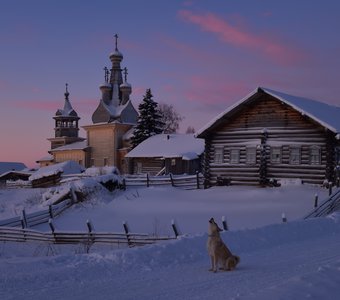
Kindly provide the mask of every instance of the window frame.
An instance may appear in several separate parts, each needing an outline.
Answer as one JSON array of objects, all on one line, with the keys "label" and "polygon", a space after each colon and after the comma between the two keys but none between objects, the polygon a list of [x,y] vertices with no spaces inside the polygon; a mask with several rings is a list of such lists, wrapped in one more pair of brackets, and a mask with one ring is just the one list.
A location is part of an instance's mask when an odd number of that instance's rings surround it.
[{"label": "window frame", "polygon": [[[289,155],[290,155],[289,158],[289,163],[292,165],[297,165],[301,164],[301,147],[296,147],[292,146],[294,147],[290,147],[289,152],[290,150]],[[296,156],[298,159],[295,161],[293,158]],[[295,152],[296,151],[298,152]],[[296,153],[293,153],[294,152]]]},{"label": "window frame", "polygon": [[[271,147],[270,152],[270,162],[273,164],[281,164],[282,162],[282,147]],[[278,156],[277,158],[273,158],[275,157],[272,155],[276,154],[273,152],[277,152]]]},{"label": "window frame", "polygon": [[[311,146],[309,151],[310,157],[310,165],[321,165],[321,147],[319,146],[313,145],[315,146]],[[315,154],[313,154],[313,151],[317,151],[319,153]],[[313,159],[314,156],[315,158],[317,154],[317,159],[318,160]]]},{"label": "window frame", "polygon": [[214,150],[214,163],[217,164],[222,164],[224,161],[224,147],[215,147]]}]

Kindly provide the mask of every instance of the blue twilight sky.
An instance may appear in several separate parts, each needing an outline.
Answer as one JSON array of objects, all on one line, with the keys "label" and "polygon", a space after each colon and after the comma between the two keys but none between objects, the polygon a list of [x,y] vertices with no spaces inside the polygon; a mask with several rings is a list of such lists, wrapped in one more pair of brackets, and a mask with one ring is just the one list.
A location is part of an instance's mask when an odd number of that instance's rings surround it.
[{"label": "blue twilight sky", "polygon": [[[332,0],[209,0],[173,0],[169,1],[155,0],[99,0],[95,1],[77,0],[0,0],[0,99],[1,103],[0,118],[0,161],[21,161],[32,167],[36,159],[46,155],[50,147],[47,138],[54,136],[54,115],[57,109],[63,107],[65,83],[69,83],[70,101],[81,118],[80,125],[91,124],[91,115],[98,105],[100,94],[98,87],[104,80],[103,66],[110,66],[109,55],[114,49],[114,34],[119,34],[118,47],[125,57],[121,66],[129,69],[128,80],[133,89],[132,99],[136,109],[147,88],[151,88],[156,102],[172,104],[185,119],[181,124],[181,133],[190,125],[198,130],[223,110],[260,86],[333,104],[340,105],[340,82],[339,78],[340,62],[340,1]],[[86,135],[81,128],[80,136]]]}]

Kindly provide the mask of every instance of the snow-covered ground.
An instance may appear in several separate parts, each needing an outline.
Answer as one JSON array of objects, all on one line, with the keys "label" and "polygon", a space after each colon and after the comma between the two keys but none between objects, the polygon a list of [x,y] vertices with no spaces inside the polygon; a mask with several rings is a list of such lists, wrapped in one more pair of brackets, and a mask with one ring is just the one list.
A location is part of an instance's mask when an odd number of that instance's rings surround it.
[{"label": "snow-covered ground", "polygon": [[[129,188],[125,191],[108,192],[104,190],[96,190],[88,201],[72,207],[54,221],[57,230],[86,230],[86,220],[90,219],[97,231],[123,231],[122,222],[126,220],[133,232],[173,235],[170,224],[174,218],[184,236],[176,240],[139,248],[93,247],[87,255],[81,246],[52,246],[36,243],[18,244],[0,243],[0,299],[217,299],[336,299],[340,292],[340,216],[337,212],[328,217],[302,221],[302,217],[312,209],[316,192],[322,200],[327,196],[327,191],[317,187],[299,185],[276,188],[236,187],[217,187],[206,190],[185,191],[173,188]],[[206,250],[208,218],[213,217],[220,222],[222,215],[226,217],[230,230],[221,234],[230,249],[241,257],[241,262],[236,271],[212,273],[208,271],[210,262]],[[45,190],[0,190],[0,220],[20,213],[23,207],[31,211],[40,209],[44,206],[39,199]],[[281,215],[284,211],[289,222],[281,223]],[[47,225],[40,225],[34,229],[49,230]]]}]

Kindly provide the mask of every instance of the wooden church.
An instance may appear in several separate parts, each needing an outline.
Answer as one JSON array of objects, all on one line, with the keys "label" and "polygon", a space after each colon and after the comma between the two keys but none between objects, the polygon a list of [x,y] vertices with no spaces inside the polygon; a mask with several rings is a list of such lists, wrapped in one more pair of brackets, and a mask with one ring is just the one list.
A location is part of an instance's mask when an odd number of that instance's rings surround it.
[{"label": "wooden church", "polygon": [[116,166],[121,170],[126,169],[124,157],[131,147],[129,141],[133,127],[137,122],[138,114],[131,101],[130,96],[132,92],[132,87],[127,81],[127,68],[122,69],[121,64],[123,57],[117,46],[118,36],[115,34],[115,49],[109,56],[111,63],[111,69],[105,68],[104,83],[100,85],[101,96],[99,103],[92,116],[92,120],[93,124],[82,126],[86,133],[86,139],[78,136],[79,128],[79,118],[76,112],[72,107],[69,97],[69,93],[66,85],[64,109],[58,109],[54,117],[55,123],[55,137],[48,139],[51,143],[50,155],[37,161],[42,166],[63,162],[69,160],[73,160],[77,162],[85,168],[93,166],[100,167],[108,165],[112,165]]},{"label": "wooden church", "polygon": [[219,115],[199,131],[196,136],[205,140],[204,174],[209,185],[222,184],[253,184],[265,185],[282,180],[299,180],[306,183],[322,184],[325,180],[335,182],[339,176],[340,128],[340,107],[332,106],[316,101],[290,95],[264,88],[257,89]]}]

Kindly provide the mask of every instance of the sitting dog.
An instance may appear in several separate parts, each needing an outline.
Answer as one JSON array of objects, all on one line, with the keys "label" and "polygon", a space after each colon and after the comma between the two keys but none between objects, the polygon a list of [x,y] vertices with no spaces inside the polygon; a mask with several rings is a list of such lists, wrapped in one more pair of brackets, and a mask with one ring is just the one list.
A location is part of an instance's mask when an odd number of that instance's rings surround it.
[{"label": "sitting dog", "polygon": [[208,236],[207,247],[208,253],[211,259],[211,268],[209,271],[217,272],[219,262],[221,266],[220,269],[225,271],[229,271],[234,270],[237,265],[240,261],[240,258],[237,256],[232,254],[231,252],[224,243],[220,236],[220,231],[222,231],[216,223],[212,217],[209,221]]}]

